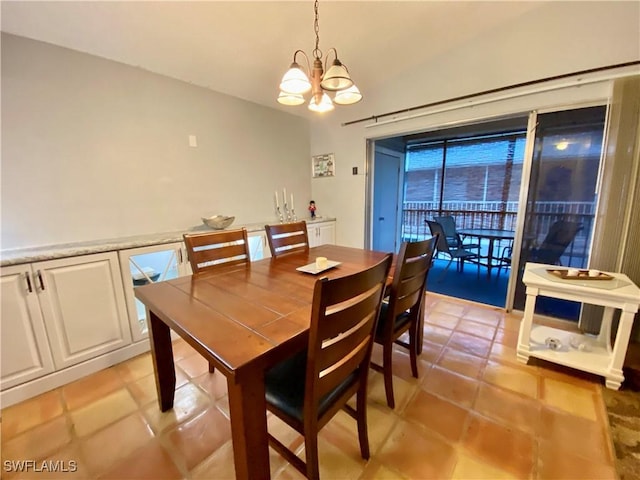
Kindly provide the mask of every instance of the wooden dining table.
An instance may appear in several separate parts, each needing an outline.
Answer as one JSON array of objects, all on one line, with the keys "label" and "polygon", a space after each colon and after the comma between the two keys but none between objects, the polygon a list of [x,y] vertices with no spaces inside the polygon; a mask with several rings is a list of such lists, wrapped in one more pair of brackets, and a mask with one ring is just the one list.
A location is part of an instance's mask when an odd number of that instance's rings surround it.
[{"label": "wooden dining table", "polygon": [[[333,245],[323,245],[302,253],[286,255],[277,259],[265,259],[241,266],[223,267],[214,271],[137,287],[134,294],[147,307],[151,348],[160,410],[167,411],[173,407],[176,379],[171,336],[172,329],[214,366],[227,380],[231,427],[236,478],[270,478],[264,377],[265,371],[284,359],[307,347],[314,283],[320,277],[336,278],[361,271],[381,261],[386,253]],[[315,262],[316,257],[325,257],[340,264],[319,274],[304,273],[295,269]]]}]

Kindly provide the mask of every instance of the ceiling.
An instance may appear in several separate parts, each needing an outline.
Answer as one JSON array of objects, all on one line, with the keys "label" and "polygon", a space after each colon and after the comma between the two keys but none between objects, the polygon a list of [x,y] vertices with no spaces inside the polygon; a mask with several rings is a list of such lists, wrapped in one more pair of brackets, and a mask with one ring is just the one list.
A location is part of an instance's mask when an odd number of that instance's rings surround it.
[{"label": "ceiling", "polygon": [[[309,55],[314,48],[313,1],[184,1],[56,2],[8,1],[2,0],[1,31],[50,43],[124,63],[267,106],[305,115],[307,108],[281,107],[276,101],[280,79],[290,63],[295,49],[304,49]],[[422,67],[434,58],[473,43],[474,39],[544,4],[540,2],[384,1],[337,1],[321,0],[319,7],[320,49],[326,52],[334,46],[365,96]]]}]

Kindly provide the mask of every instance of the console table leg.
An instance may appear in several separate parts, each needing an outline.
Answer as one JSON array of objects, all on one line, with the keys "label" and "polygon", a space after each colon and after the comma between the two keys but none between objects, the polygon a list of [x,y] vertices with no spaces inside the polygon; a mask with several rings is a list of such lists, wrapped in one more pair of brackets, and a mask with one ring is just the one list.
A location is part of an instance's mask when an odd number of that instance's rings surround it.
[{"label": "console table leg", "polygon": [[619,390],[620,387],[623,380],[614,379],[608,376],[606,378],[605,384],[607,388],[615,390]]},{"label": "console table leg", "polygon": [[606,376],[606,386],[609,388],[618,389],[621,383],[624,379],[622,368],[626,354],[633,322],[635,314],[635,310],[632,311],[623,309],[620,319],[609,366]]},{"label": "console table leg", "polygon": [[531,329],[537,296],[537,289],[531,289],[527,288],[527,295],[525,305],[524,315],[520,325],[517,349],[517,360],[521,363],[527,363],[529,359]]},{"label": "console table leg", "polygon": [[613,315],[615,309],[611,307],[605,307],[602,320],[600,331],[597,340],[599,344],[606,345],[608,353],[612,353],[611,340],[611,330]]}]

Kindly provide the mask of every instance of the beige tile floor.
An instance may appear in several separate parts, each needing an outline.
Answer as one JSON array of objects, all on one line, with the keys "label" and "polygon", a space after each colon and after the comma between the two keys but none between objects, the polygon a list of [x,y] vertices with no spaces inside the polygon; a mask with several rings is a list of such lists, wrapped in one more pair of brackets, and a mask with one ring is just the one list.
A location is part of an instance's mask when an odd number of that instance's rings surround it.
[{"label": "beige tile floor", "polygon": [[[430,479],[577,479],[616,478],[611,443],[601,390],[602,380],[541,363],[526,365],[516,363],[515,350],[519,318],[496,309],[429,294],[419,379],[411,378],[408,357],[399,347],[394,356],[396,410],[386,407],[382,377],[372,370],[370,380],[369,431],[372,456],[368,462],[360,458],[354,420],[341,412],[321,431],[319,444],[322,479]],[[19,404],[2,410],[2,478],[199,479],[234,478],[225,380],[219,373],[209,374],[207,362],[181,340],[173,346],[177,369],[177,386],[174,410],[162,414],[158,409],[150,354],[145,354]],[[76,472],[14,472],[7,468],[11,460],[35,460],[37,465],[57,465],[68,470],[75,464]],[[269,430],[303,455],[303,439],[274,417],[269,415]],[[271,477],[278,479],[302,478],[297,471],[271,451]],[[377,346],[373,356],[381,355]]]}]

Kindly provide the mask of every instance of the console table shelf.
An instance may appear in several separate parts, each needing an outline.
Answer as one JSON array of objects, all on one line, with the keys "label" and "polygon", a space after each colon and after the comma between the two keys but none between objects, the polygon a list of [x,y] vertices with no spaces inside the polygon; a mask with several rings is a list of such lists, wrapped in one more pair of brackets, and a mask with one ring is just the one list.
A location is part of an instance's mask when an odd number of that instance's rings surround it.
[{"label": "console table shelf", "polygon": [[[624,274],[607,272],[614,279],[605,281],[583,281],[567,280],[550,274],[545,270],[556,268],[550,265],[526,263],[523,281],[526,286],[526,299],[524,316],[520,326],[517,350],[518,361],[526,364],[531,356],[605,377],[607,387],[618,390],[624,378],[622,370],[634,317],[640,305],[640,289]],[[534,316],[535,304],[538,296],[543,296],[603,306],[604,311],[601,329],[597,337],[540,325],[534,324]],[[620,320],[613,347],[610,343],[613,314],[615,309],[621,310]],[[547,339],[555,339],[560,343],[555,350],[547,345]],[[583,351],[576,347],[581,344],[585,345]]]}]

